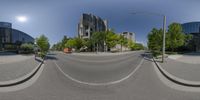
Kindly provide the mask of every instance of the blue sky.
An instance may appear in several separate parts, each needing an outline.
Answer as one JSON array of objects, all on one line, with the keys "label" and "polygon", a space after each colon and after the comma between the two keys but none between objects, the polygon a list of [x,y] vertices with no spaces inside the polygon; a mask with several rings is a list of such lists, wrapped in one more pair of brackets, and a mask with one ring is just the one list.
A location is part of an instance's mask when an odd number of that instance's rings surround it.
[{"label": "blue sky", "polygon": [[[129,14],[132,12],[151,12],[165,14],[167,17],[167,26],[172,22],[176,22],[183,23],[193,21],[200,21],[200,12],[199,14],[200,5],[199,7],[200,1],[198,0],[1,0],[0,7],[0,21],[9,22],[13,23],[13,27],[29,34],[34,37],[37,37],[42,34],[46,35],[49,39],[51,44],[55,43],[61,40],[64,35],[71,37],[77,36],[77,25],[80,19],[81,13],[91,13],[95,15],[99,16],[104,19],[107,19],[109,23],[109,27],[114,29],[117,34],[121,32],[126,31],[134,32],[136,35],[136,41],[146,44],[146,37],[149,32],[153,27],[160,28],[162,27],[162,17],[158,16],[140,14],[134,15]],[[16,20],[16,16],[27,16],[28,19],[26,23],[21,23]]]}]

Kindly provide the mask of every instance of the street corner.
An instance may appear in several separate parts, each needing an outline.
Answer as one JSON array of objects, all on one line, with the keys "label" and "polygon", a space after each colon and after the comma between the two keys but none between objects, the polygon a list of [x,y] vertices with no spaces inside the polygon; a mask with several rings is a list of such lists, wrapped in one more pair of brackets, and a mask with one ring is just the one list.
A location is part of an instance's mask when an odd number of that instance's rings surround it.
[{"label": "street corner", "polygon": [[28,74],[40,65],[43,61],[42,59],[38,58],[36,58],[32,55],[22,55],[16,54],[14,55],[6,55],[0,56],[0,82],[4,82],[14,80],[22,77]]}]

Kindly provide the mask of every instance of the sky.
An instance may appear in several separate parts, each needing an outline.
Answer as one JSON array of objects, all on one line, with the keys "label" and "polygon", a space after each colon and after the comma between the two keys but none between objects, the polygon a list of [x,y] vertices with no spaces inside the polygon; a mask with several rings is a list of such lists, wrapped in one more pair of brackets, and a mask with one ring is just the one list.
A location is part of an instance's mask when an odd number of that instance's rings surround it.
[{"label": "sky", "polygon": [[[146,44],[147,40],[147,35],[151,30],[153,28],[162,28],[163,20],[162,16],[151,15],[139,13],[140,12],[146,12],[157,13],[161,14],[166,15],[167,19],[167,26],[173,22],[183,23],[196,21],[200,21],[200,15],[199,8],[200,0],[1,0],[0,7],[0,21],[7,22],[11,22],[13,28],[20,30],[30,35],[35,38],[43,34],[49,38],[50,44],[58,43],[62,39],[64,35],[71,37],[77,36],[77,24],[79,23],[81,15],[84,13],[90,13],[100,17],[104,19],[108,20],[109,29],[110,28],[114,29],[116,33],[120,33],[124,31],[134,32],[136,37],[136,41],[141,43]],[[27,16],[27,22],[21,22],[16,19],[17,16]],[[136,14],[130,14],[134,12],[139,12]]]}]

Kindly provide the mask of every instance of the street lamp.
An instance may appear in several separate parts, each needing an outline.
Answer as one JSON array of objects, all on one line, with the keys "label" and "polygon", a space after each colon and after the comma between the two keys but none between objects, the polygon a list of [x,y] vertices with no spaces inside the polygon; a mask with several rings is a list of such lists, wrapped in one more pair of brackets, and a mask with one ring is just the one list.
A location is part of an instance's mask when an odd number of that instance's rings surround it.
[{"label": "street lamp", "polygon": [[162,14],[149,12],[134,12],[130,14],[142,14],[151,15],[162,16],[163,18],[163,41],[162,54],[162,64],[164,62],[165,50],[165,41],[166,27],[166,16]]}]

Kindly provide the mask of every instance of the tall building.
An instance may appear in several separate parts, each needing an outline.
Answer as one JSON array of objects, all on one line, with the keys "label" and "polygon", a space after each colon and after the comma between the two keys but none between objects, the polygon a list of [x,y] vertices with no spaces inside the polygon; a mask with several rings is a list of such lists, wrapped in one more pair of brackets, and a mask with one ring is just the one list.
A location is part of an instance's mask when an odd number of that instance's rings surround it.
[{"label": "tall building", "polygon": [[200,49],[200,22],[190,22],[182,24],[183,32],[187,34],[191,34],[193,36],[192,40],[189,41],[190,47],[191,50],[194,51],[198,51],[199,53]]},{"label": "tall building", "polygon": [[131,32],[122,32],[121,35],[122,35],[126,38],[133,41],[134,42],[136,42],[135,37],[135,33]]},{"label": "tall building", "polygon": [[107,20],[104,20],[97,16],[91,14],[87,14],[86,13],[82,14],[80,21],[78,25],[78,33],[79,37],[84,38],[90,38],[93,32],[97,32],[104,31],[108,30],[108,24]]},{"label": "tall building", "polygon": [[11,49],[15,50],[23,43],[34,43],[34,38],[27,34],[23,32],[16,29],[14,29],[12,28],[12,24],[7,22],[0,22],[0,51],[5,50]]}]

